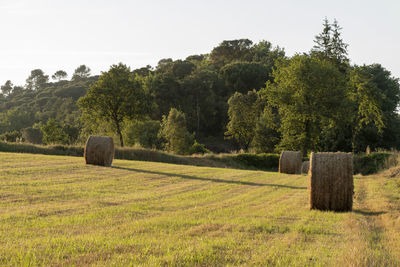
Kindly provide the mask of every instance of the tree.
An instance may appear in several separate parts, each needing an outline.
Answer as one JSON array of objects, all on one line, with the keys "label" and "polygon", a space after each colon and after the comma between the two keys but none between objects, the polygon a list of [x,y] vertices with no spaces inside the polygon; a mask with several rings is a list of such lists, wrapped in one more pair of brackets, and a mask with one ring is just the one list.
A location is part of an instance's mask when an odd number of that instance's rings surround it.
[{"label": "tree", "polygon": [[68,76],[66,72],[62,70],[60,70],[56,71],[52,76],[53,81],[54,80],[58,80],[59,81],[67,77]]},{"label": "tree", "polygon": [[327,58],[330,58],[332,55],[332,48],[331,33],[332,29],[331,25],[326,17],[325,18],[323,22],[323,29],[321,33],[316,36],[314,42],[315,44],[312,51],[316,52],[321,53]]},{"label": "tree", "polygon": [[345,79],[344,74],[340,72],[336,66],[328,60],[314,56],[304,55],[295,55],[289,60],[281,60],[277,65],[277,69],[273,72],[275,84],[267,84],[265,95],[267,97],[269,105],[278,109],[281,120],[281,125],[279,129],[282,137],[279,147],[294,150],[301,150],[305,156],[311,150],[316,151],[320,151],[321,130],[332,125],[336,125],[347,116],[345,107],[347,102],[346,98]]},{"label": "tree", "polygon": [[24,140],[26,142],[34,144],[41,144],[43,139],[43,135],[39,127],[29,127],[22,130],[22,137]]},{"label": "tree", "polygon": [[237,40],[225,40],[211,51],[210,56],[210,60],[218,69],[225,65],[231,62],[236,61],[251,61],[251,47],[253,43],[250,39],[239,39]]},{"label": "tree", "polygon": [[46,144],[68,144],[68,135],[64,130],[62,126],[55,120],[53,119],[49,119],[46,124],[42,124],[40,125],[40,129],[43,135],[43,143]]},{"label": "tree", "polygon": [[271,42],[263,40],[256,44],[251,48],[252,58],[251,62],[255,62],[263,64],[268,70],[268,74],[272,73],[272,69],[275,65],[275,61],[279,58],[281,58],[285,57],[285,53],[284,49],[279,47],[280,46],[273,47]]},{"label": "tree", "polygon": [[215,133],[222,130],[222,127],[217,123],[221,121],[221,108],[225,106],[225,103],[220,103],[224,100],[218,96],[218,92],[222,86],[222,84],[219,80],[216,72],[206,67],[200,67],[184,78],[182,82],[182,95],[181,106],[186,115],[188,127],[190,131],[196,131],[196,137],[205,136],[211,133]]},{"label": "tree", "polygon": [[348,44],[344,43],[343,39],[341,37],[341,32],[342,28],[338,25],[338,23],[336,19],[334,19],[334,23],[332,25],[332,29],[331,48],[331,52],[334,59],[339,63],[348,63],[348,60],[349,61],[347,57],[348,53],[347,50]]},{"label": "tree", "polygon": [[260,63],[240,62],[235,62],[226,65],[222,67],[220,72],[225,82],[226,87],[230,90],[229,96],[235,92],[246,93],[254,89],[258,90],[265,86],[265,82],[270,78],[268,74],[271,70],[264,65]]},{"label": "tree", "polygon": [[254,133],[258,119],[262,109],[260,107],[259,98],[257,92],[254,90],[247,93],[248,94],[244,94],[237,92],[231,97],[229,98],[228,103],[229,107],[228,112],[229,121],[227,126],[227,130],[225,133],[226,139],[234,139],[238,143],[240,147],[247,150],[254,137]]},{"label": "tree", "polygon": [[139,144],[145,148],[160,148],[161,141],[158,135],[161,126],[159,121],[151,120],[135,120],[129,122],[124,131],[125,139],[127,144],[131,146],[135,144]]},{"label": "tree", "polygon": [[280,121],[277,109],[269,106],[266,106],[263,111],[258,120],[254,132],[254,137],[251,143],[251,148],[257,153],[272,153],[281,140],[281,136],[279,132]]},{"label": "tree", "polygon": [[1,86],[1,90],[4,95],[6,95],[10,94],[13,88],[13,85],[11,81],[9,80],[7,80],[5,84]]},{"label": "tree", "polygon": [[24,108],[13,107],[7,111],[6,116],[7,117],[9,130],[15,130],[19,131],[23,129],[24,128],[31,126],[33,123],[33,118],[34,114],[33,114],[27,110],[23,109]]},{"label": "tree", "polygon": [[333,24],[330,24],[326,17],[323,24],[323,30],[320,34],[316,36],[314,40],[315,44],[311,52],[324,58],[332,60],[332,62],[341,68],[341,71],[345,71],[347,65],[349,61],[347,57],[348,52],[347,51],[348,44],[344,42],[341,36],[341,31],[342,29],[335,18]]},{"label": "tree", "polygon": [[128,119],[133,119],[148,113],[151,106],[148,100],[148,95],[146,94],[140,81],[131,76],[130,68],[120,62],[118,65],[112,65],[108,72],[103,72],[98,81],[91,85],[86,95],[79,99],[78,105],[82,112],[83,118],[90,121],[105,121],[116,132],[119,137],[121,146],[124,146],[122,131],[123,123]]},{"label": "tree", "polygon": [[174,108],[169,111],[168,117],[164,116],[161,125],[160,136],[166,140],[166,146],[167,150],[180,154],[187,154],[194,142],[194,136],[187,131],[186,124],[186,119],[184,113]]},{"label": "tree", "polygon": [[390,77],[390,73],[377,63],[372,65],[356,66],[351,70],[349,83],[350,89],[350,96],[353,110],[350,128],[352,129],[352,147],[353,151],[365,150],[366,146],[369,145],[373,148],[379,147],[386,148],[396,147],[397,141],[397,133],[399,122],[398,120],[397,109],[400,99],[400,88],[398,80]]},{"label": "tree", "polygon": [[41,89],[43,85],[47,83],[49,79],[48,75],[45,75],[43,71],[40,69],[34,69],[36,70],[32,70],[30,76],[27,78],[26,83],[26,89],[31,90],[37,90]]},{"label": "tree", "polygon": [[74,80],[74,81],[82,79],[87,78],[90,76],[91,69],[85,65],[80,65],[79,67],[75,69],[74,74],[73,72],[72,80]]}]

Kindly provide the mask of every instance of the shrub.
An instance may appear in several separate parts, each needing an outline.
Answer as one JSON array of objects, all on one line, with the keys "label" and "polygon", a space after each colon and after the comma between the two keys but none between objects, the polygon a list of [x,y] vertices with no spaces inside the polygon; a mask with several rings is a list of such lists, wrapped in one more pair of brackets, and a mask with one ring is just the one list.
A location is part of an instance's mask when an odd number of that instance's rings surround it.
[{"label": "shrub", "polygon": [[392,154],[391,153],[379,152],[374,152],[370,154],[368,154],[358,155],[354,156],[354,173],[360,173],[363,175],[367,175],[376,173],[381,170],[384,169],[386,161],[387,161]]},{"label": "shrub", "polygon": [[158,135],[161,126],[159,121],[152,120],[140,121],[136,120],[136,121],[129,122],[125,129],[124,132],[126,144],[132,146],[137,143],[141,145],[142,147],[147,148],[161,148],[161,141]]},{"label": "shrub", "polygon": [[68,144],[69,142],[69,136],[59,124],[58,122],[53,119],[49,119],[46,124],[40,126],[40,129],[43,135],[43,143],[46,144]]},{"label": "shrub", "polygon": [[203,154],[208,153],[211,151],[206,148],[205,147],[204,145],[199,143],[195,140],[194,144],[190,147],[189,152],[191,154]]},{"label": "shrub", "polygon": [[184,113],[174,108],[172,108],[169,113],[168,117],[163,116],[163,118],[159,135],[160,138],[165,138],[166,142],[166,150],[174,152],[178,154],[187,154],[194,142],[194,135],[189,133],[186,127],[186,119]]},{"label": "shrub", "polygon": [[276,154],[252,154],[247,153],[243,154],[240,154],[233,156],[233,159],[242,165],[246,167],[250,167],[263,170],[277,170],[279,165],[279,161],[280,155]]},{"label": "shrub", "polygon": [[21,138],[21,134],[20,132],[15,130],[16,131],[6,132],[0,135],[0,139],[1,141],[12,142],[16,142],[17,140],[17,139]]},{"label": "shrub", "polygon": [[42,143],[43,135],[39,128],[28,127],[28,128],[23,129],[22,133],[22,137],[26,142],[34,144],[40,144]]}]

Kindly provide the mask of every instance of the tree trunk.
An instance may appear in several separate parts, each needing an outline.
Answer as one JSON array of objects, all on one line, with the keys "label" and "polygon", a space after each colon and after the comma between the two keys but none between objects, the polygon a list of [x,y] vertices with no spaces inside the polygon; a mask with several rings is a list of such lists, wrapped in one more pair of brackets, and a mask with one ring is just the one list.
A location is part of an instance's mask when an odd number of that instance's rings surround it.
[{"label": "tree trunk", "polygon": [[196,94],[196,105],[197,121],[197,132],[196,134],[198,139],[199,134],[200,122],[200,109],[199,104],[198,97]]},{"label": "tree trunk", "polygon": [[121,131],[120,125],[117,121],[116,123],[117,133],[118,134],[120,139],[120,143],[121,147],[124,147],[123,137]]},{"label": "tree trunk", "polygon": [[305,125],[305,129],[306,135],[305,141],[302,146],[302,156],[305,157],[307,156],[307,153],[311,137],[310,139],[310,122],[311,121],[307,120]]}]

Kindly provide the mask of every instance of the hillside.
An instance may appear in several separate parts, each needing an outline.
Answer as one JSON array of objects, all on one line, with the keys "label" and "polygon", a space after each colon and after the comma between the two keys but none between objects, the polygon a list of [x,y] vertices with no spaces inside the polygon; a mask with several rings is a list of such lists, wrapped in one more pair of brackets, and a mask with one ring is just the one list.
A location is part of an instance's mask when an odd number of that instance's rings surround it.
[{"label": "hillside", "polygon": [[118,265],[209,265],[280,265],[395,266],[400,265],[400,200],[399,195],[400,177],[378,176],[355,176],[355,211],[348,213],[309,211],[308,206],[307,176],[285,175],[269,172],[197,167],[147,162],[115,160],[112,168],[85,165],[82,158],[74,157],[0,153],[0,247],[0,265]]}]

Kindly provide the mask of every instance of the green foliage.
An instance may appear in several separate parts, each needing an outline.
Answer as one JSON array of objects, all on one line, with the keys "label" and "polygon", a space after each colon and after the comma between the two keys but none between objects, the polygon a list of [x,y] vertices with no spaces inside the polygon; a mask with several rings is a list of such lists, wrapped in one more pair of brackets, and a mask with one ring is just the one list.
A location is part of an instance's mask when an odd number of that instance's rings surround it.
[{"label": "green foliage", "polygon": [[396,133],[399,125],[397,110],[397,106],[400,98],[400,87],[397,79],[392,78],[389,72],[377,64],[373,65],[355,66],[351,72],[349,86],[353,109],[352,124],[353,128],[352,145],[353,151],[363,151],[368,144],[373,148],[378,147],[385,148],[398,147],[398,134]]},{"label": "green foliage", "polygon": [[[332,24],[325,18],[322,33],[316,36],[315,45],[310,54],[296,55],[290,58],[285,57],[284,50],[266,41],[255,43],[247,39],[223,41],[208,54],[189,56],[184,60],[161,59],[156,67],[147,66],[132,70],[122,64],[111,66],[110,70],[101,76],[90,76],[90,69],[84,65],[77,67],[71,81],[64,80],[66,73],[59,70],[51,77],[59,82],[48,83],[48,77],[40,68],[32,71],[25,88],[13,85],[10,80],[3,84],[0,96],[0,133],[22,131],[36,123],[46,124],[49,119],[55,119],[68,135],[68,143],[84,142],[89,134],[118,135],[122,146],[129,121],[148,119],[159,122],[173,107],[185,113],[187,131],[195,134],[196,139],[202,141],[215,152],[224,152],[242,148],[260,153],[286,149],[299,149],[306,153],[310,151],[364,151],[367,144],[372,148],[400,148],[400,115],[396,112],[400,101],[399,81],[391,76],[390,72],[378,64],[359,66],[351,66],[347,57],[347,46],[342,39],[341,28],[335,19]],[[129,134],[138,140],[128,140],[128,144],[139,143],[146,147],[158,146],[154,133],[156,128],[146,124],[141,139],[139,133]],[[267,82],[268,86],[256,92],[260,97],[254,106],[246,101],[248,90],[259,90]],[[203,140],[214,140],[217,145],[211,145]],[[232,140],[224,140],[224,131]],[[79,108],[76,101],[82,97]],[[242,96],[233,95],[238,91]]]},{"label": "green foliage", "polygon": [[252,168],[263,170],[278,170],[279,165],[279,161],[280,155],[278,154],[250,154],[246,153],[244,154],[239,154],[233,157],[236,161],[245,166]]},{"label": "green foliage", "polygon": [[266,90],[263,94],[271,107],[275,107],[279,112],[281,123],[279,130],[282,136],[280,147],[287,149],[303,151],[304,155],[311,150],[315,151],[319,151],[320,147],[321,130],[333,125],[340,123],[347,114],[344,106],[346,102],[345,77],[330,61],[316,57],[305,55],[296,55],[289,60],[284,60],[279,62],[276,69],[273,73],[275,84],[267,84]]},{"label": "green foliage", "polygon": [[43,135],[40,129],[35,127],[29,127],[22,130],[22,137],[25,143],[26,142],[34,144],[42,144],[43,136]]},{"label": "green foliage", "polygon": [[257,121],[261,112],[260,104],[258,95],[255,90],[253,91],[249,91],[246,95],[236,92],[228,101],[229,108],[228,113],[229,120],[225,134],[226,138],[233,139],[238,143],[240,147],[246,150],[248,149],[250,144],[253,139]]},{"label": "green foliage", "polygon": [[273,47],[271,42],[267,41],[263,40],[265,41],[261,41],[253,46],[251,50],[252,50],[252,62],[255,62],[260,63],[267,67],[269,75],[272,71],[272,70],[275,65],[275,61],[279,59],[280,58],[284,58],[285,54],[284,49],[280,48],[279,46]]},{"label": "green foliage", "polygon": [[185,114],[187,119],[187,124],[189,131],[195,131],[197,137],[201,136],[214,135],[219,134],[222,129],[221,123],[223,119],[222,115],[226,106],[226,102],[220,96],[220,89],[222,85],[216,72],[206,66],[207,67],[199,67],[183,79],[181,83],[182,90],[181,95],[181,104],[182,110]]},{"label": "green foliage", "polygon": [[24,144],[16,143],[4,143],[0,141],[0,151],[4,152],[23,153],[37,154],[50,155],[61,155],[72,156],[83,157],[84,151],[83,147],[70,146],[58,145],[50,145],[46,146],[30,144],[22,143]]},{"label": "green foliage", "polygon": [[130,68],[121,63],[112,66],[108,72],[103,72],[98,81],[91,85],[85,96],[79,99],[78,104],[83,114],[83,120],[87,123],[97,125],[99,121],[106,122],[116,132],[120,139],[121,146],[124,146],[122,131],[123,123],[128,119],[137,118],[149,112],[149,108],[148,99],[141,82],[131,75]]},{"label": "green foliage", "polygon": [[10,132],[6,132],[0,135],[0,139],[1,141],[12,142],[17,142],[21,137],[21,133],[18,131],[12,131]]},{"label": "green foliage", "polygon": [[168,117],[164,116],[161,125],[160,136],[166,140],[166,146],[165,144],[167,150],[179,154],[185,154],[189,153],[190,148],[194,142],[194,136],[187,131],[186,124],[186,119],[184,113],[173,108],[169,111]]},{"label": "green foliage", "polygon": [[160,131],[161,126],[159,121],[149,120],[135,120],[127,123],[124,129],[124,134],[127,145],[132,146],[135,144],[139,144],[145,148],[156,148],[161,149],[161,141],[158,136],[158,132]]},{"label": "green foliage", "polygon": [[221,74],[225,82],[226,87],[230,89],[232,93],[235,92],[246,93],[254,89],[258,90],[264,86],[266,81],[269,79],[269,73],[271,70],[266,66],[260,63],[246,62],[235,62],[225,65],[221,70]]},{"label": "green foliage", "polygon": [[370,154],[355,155],[354,158],[354,168],[353,170],[356,175],[356,173],[360,173],[363,175],[367,175],[376,173],[384,168],[388,158],[392,156],[392,154],[390,153],[375,152]]},{"label": "green foliage", "polygon": [[209,151],[204,145],[199,143],[195,140],[193,144],[190,148],[189,150],[189,154],[201,154],[210,153],[210,149]]},{"label": "green foliage", "polygon": [[335,18],[334,21],[331,25],[326,17],[323,24],[323,30],[320,34],[316,36],[314,40],[315,44],[312,50],[312,53],[330,60],[336,64],[341,67],[345,66],[348,62],[347,54],[348,54],[347,50],[348,44],[344,43],[344,42],[341,36],[341,31],[342,29]]},{"label": "green foliage", "polygon": [[62,70],[60,70],[56,71],[52,76],[53,81],[54,80],[58,80],[59,81],[67,77],[68,76],[66,72]]},{"label": "green foliage", "polygon": [[30,126],[32,123],[33,118],[32,114],[28,111],[21,108],[15,107],[16,108],[12,108],[7,111],[6,116],[8,128],[10,131],[15,130],[20,131],[24,128]]},{"label": "green foliage", "polygon": [[9,80],[7,80],[5,84],[1,86],[1,90],[4,95],[6,95],[10,94],[13,89],[13,85],[11,81]]},{"label": "green foliage", "polygon": [[57,121],[53,119],[49,119],[46,124],[44,124],[40,125],[40,129],[43,135],[43,144],[49,145],[50,144],[68,144],[69,142],[69,137],[68,135],[63,128]]},{"label": "green foliage", "polygon": [[77,68],[76,68],[71,79],[75,81],[87,78],[90,76],[91,69],[85,65],[81,65]]},{"label": "green foliage", "polygon": [[48,82],[49,78],[47,74],[46,76],[43,71],[40,69],[34,69],[36,70],[32,70],[30,76],[27,78],[26,83],[26,88],[29,90],[37,90],[42,89],[44,85]]},{"label": "green foliage", "polygon": [[226,40],[221,43],[211,51],[210,56],[211,61],[216,67],[220,68],[227,64],[228,64],[234,61],[250,61],[252,56],[250,52],[251,52],[251,47],[254,43],[248,39],[239,39],[237,40]]},{"label": "green foliage", "polygon": [[254,137],[251,143],[251,149],[258,153],[269,153],[274,152],[276,147],[279,143],[281,138],[279,131],[279,124],[280,124],[278,112],[276,109],[267,106],[262,113],[259,118],[256,124],[256,127],[254,131]]}]

